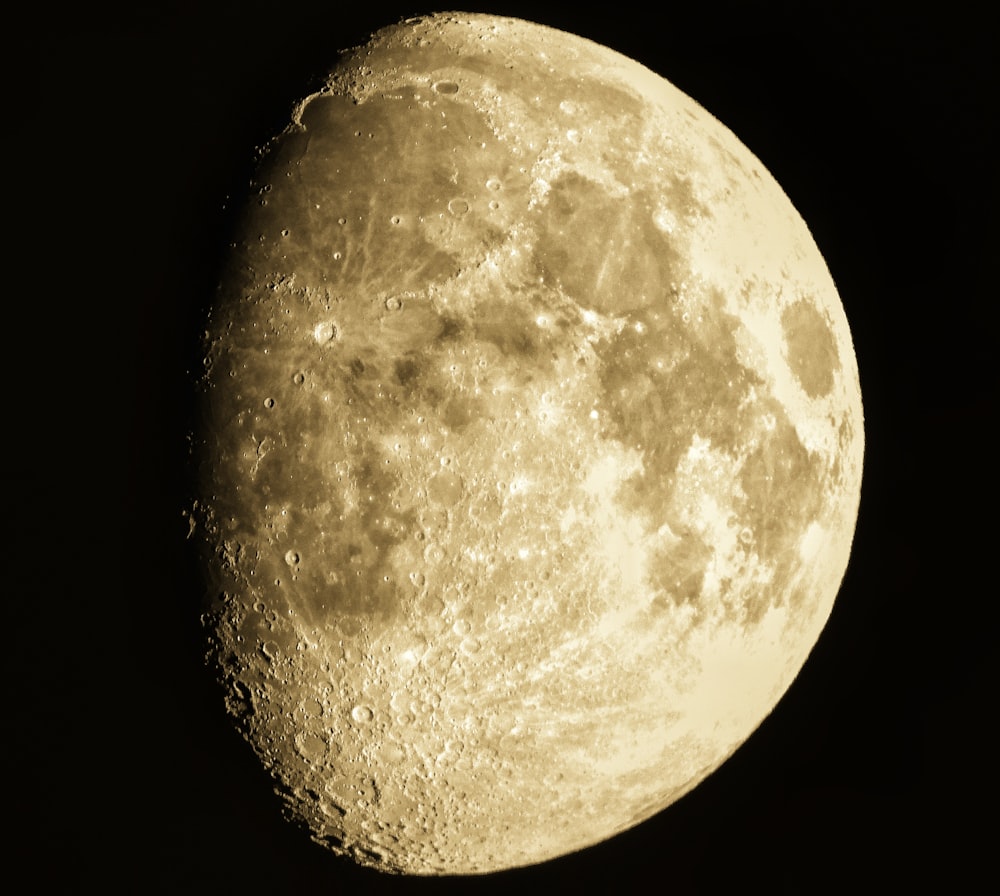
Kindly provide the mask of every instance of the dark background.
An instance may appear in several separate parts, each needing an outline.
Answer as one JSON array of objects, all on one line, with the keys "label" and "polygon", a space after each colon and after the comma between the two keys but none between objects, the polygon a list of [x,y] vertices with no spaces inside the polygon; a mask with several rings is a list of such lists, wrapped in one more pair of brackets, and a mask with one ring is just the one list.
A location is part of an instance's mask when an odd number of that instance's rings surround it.
[{"label": "dark background", "polygon": [[7,35],[28,62],[13,94],[7,196],[18,252],[8,271],[11,434],[21,451],[9,477],[11,514],[26,543],[11,550],[8,606],[7,821],[36,891],[52,876],[70,890],[147,893],[500,893],[538,886],[551,891],[713,893],[739,886],[779,893],[893,890],[918,882],[961,892],[987,854],[991,748],[996,699],[982,684],[994,639],[986,614],[995,602],[996,477],[996,312],[995,39],[972,4],[948,3],[931,12],[876,3],[661,4],[653,17],[624,2],[572,14],[548,3],[463,4],[463,8],[518,16],[578,33],[637,59],[677,85],[730,127],[776,177],[808,223],[835,278],[852,328],[862,379],[867,439],[864,488],[852,560],[830,623],[803,671],[774,713],[723,768],[666,812],[611,841],[545,865],[477,879],[391,879],[338,860],[282,819],[268,779],[230,726],[202,662],[198,580],[184,539],[185,443],[200,316],[214,284],[232,205],[249,178],[255,149],[286,124],[293,101],[310,91],[341,49],[363,42],[373,29],[434,8],[376,2],[346,14],[338,2],[177,2],[36,7],[33,23]]}]

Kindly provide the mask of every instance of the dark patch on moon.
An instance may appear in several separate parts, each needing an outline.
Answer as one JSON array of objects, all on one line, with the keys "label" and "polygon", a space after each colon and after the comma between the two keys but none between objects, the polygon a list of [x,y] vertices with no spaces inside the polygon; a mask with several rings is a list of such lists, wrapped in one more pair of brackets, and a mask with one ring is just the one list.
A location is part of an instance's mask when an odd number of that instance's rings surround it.
[{"label": "dark patch on moon", "polygon": [[406,387],[410,386],[419,374],[420,368],[416,361],[411,358],[407,357],[394,361],[394,373],[400,385]]},{"label": "dark patch on moon", "polygon": [[525,309],[515,303],[503,302],[502,304],[492,303],[478,315],[474,323],[475,338],[494,344],[502,356],[526,362],[539,353],[539,340],[538,327],[530,318]]},{"label": "dark patch on moon", "polygon": [[707,566],[713,555],[713,549],[700,537],[688,531],[676,543],[657,549],[650,558],[650,583],[657,593],[652,605],[665,610],[675,606],[690,604],[701,610],[705,610],[700,601]]},{"label": "dark patch on moon", "polygon": [[818,308],[809,300],[800,300],[783,310],[781,321],[786,348],[786,360],[794,376],[805,393],[812,399],[824,397],[832,390],[835,374],[841,368],[836,344],[832,331]]},{"label": "dark patch on moon", "polygon": [[472,424],[486,417],[481,402],[470,396],[460,395],[446,399],[440,410],[440,420],[452,433],[462,433]]},{"label": "dark patch on moon", "polygon": [[[471,211],[472,201],[491,176],[500,177],[509,196],[514,196],[522,179],[512,172],[513,161],[480,112],[473,107],[449,101],[445,129],[439,112],[418,102],[415,88],[404,87],[392,98],[380,94],[359,105],[347,97],[328,95],[315,96],[302,110],[299,128],[288,130],[268,147],[256,181],[262,189],[279,182],[283,189],[266,192],[266,201],[254,208],[244,240],[259,269],[268,255],[276,270],[311,270],[334,287],[364,285],[371,291],[417,291],[458,273],[462,255],[478,248],[480,254],[503,237],[495,227]],[[417,222],[447,213],[450,202],[467,195],[471,212],[463,217],[463,248],[459,251],[422,231]],[[481,151],[464,155],[456,168],[453,147],[460,138]],[[337,261],[317,270],[316,259],[329,257],[336,250]],[[356,187],[362,184],[380,184],[378,193]],[[404,164],[400,164],[400,146],[406,146]],[[406,197],[394,204],[391,197]]]},{"label": "dark patch on moon", "polygon": [[760,440],[760,444],[747,458],[740,472],[740,484],[745,497],[737,504],[737,517],[753,532],[753,549],[765,563],[773,563],[775,568],[771,584],[755,594],[751,592],[736,610],[744,624],[756,624],[770,606],[779,605],[786,599],[790,578],[800,565],[799,542],[811,523],[819,519],[823,510],[823,464],[820,456],[809,452],[803,444],[782,405],[775,399],[768,402],[775,423],[772,431]]},{"label": "dark patch on moon", "polygon": [[557,284],[583,307],[602,313],[618,314],[648,306],[662,289],[662,285],[674,280],[681,261],[673,245],[656,226],[648,197],[642,194],[629,196],[627,201],[612,195],[601,185],[575,172],[568,172],[558,177],[551,185],[537,222],[538,238],[534,248],[534,258],[547,282]]},{"label": "dark patch on moon", "polygon": [[[722,309],[723,296],[716,294],[714,308],[705,308],[698,328],[683,321],[682,312],[673,307],[662,322],[650,324],[647,335],[628,328],[622,331],[601,355],[602,415],[610,424],[607,435],[643,453],[645,472],[626,483],[619,498],[627,507],[641,510],[657,521],[662,517],[663,493],[671,491],[678,464],[696,436],[709,440],[715,447],[737,455],[755,410],[746,401],[750,388],[761,383],[760,375],[738,362],[734,335],[741,323]],[[656,359],[665,359],[665,371],[656,367]]]}]

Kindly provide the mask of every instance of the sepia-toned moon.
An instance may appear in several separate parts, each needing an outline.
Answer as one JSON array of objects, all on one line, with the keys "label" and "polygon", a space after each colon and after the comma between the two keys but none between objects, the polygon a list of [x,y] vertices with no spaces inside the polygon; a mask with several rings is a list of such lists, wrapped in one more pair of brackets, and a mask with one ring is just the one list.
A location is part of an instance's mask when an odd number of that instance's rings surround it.
[{"label": "sepia-toned moon", "polygon": [[834,283],[806,226],[773,178],[729,130],[659,75],[589,40],[519,20],[447,13],[399,23],[342,57],[324,88],[298,104],[289,127],[267,146],[207,325],[201,423],[193,439],[201,491],[192,518],[210,584],[209,643],[235,723],[273,776],[290,814],[333,851],[387,872],[427,875],[483,873],[540,862],[600,842],[664,809],[718,768],[767,716],[800,670],[830,614],[848,560],[859,502],[863,447],[861,395],[849,329]]}]

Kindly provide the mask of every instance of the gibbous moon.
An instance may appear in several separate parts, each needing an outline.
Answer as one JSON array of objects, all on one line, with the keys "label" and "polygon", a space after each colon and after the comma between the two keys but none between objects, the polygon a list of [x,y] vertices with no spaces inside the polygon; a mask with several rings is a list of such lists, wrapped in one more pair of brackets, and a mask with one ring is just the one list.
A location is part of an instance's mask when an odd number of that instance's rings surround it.
[{"label": "gibbous moon", "polygon": [[730,131],[659,75],[588,40],[519,20],[450,13],[402,22],[342,58],[323,89],[298,103],[289,127],[266,147],[207,327],[201,423],[194,440],[201,492],[193,516],[211,587],[210,646],[234,721],[273,776],[289,812],[333,851],[387,872],[426,875],[483,873],[540,862],[597,843],[643,821],[694,788],[747,739],[793,681],[826,623],[848,561],[859,501],[864,436],[859,381],[849,330],[834,284],[808,229],[772,177]]}]

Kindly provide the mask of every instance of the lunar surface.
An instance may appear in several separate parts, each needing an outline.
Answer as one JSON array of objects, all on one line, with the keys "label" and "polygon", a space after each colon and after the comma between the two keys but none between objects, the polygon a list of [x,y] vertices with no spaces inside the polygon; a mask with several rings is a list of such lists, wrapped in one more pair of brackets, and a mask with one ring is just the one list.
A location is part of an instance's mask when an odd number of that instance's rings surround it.
[{"label": "lunar surface", "polygon": [[863,427],[859,380],[849,330],[835,287],[809,231],[775,181],[728,129],[666,81],[633,61],[587,40],[517,20],[451,13],[399,23],[343,57],[323,88],[297,105],[290,126],[267,146],[206,328],[201,423],[193,441],[201,490],[191,518],[210,582],[209,653],[224,685],[228,710],[273,778],[289,810],[322,845],[382,871],[423,875],[474,874],[536,863],[600,842],[664,809],[721,765],[758,726],[793,680],[825,625],[848,561],[861,487]]}]

